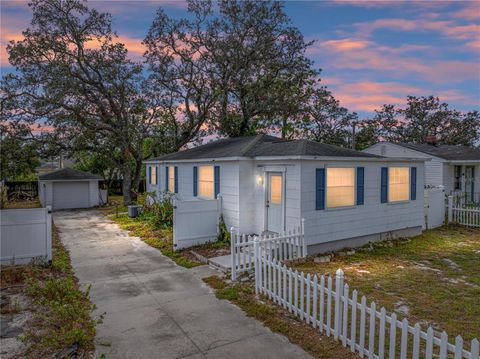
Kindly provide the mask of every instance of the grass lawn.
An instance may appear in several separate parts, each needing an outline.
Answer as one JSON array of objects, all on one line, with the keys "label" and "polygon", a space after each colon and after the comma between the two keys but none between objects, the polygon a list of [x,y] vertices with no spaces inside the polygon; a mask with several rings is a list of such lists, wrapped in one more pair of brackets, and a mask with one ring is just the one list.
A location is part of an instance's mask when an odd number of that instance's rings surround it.
[{"label": "grass lawn", "polygon": [[240,283],[233,283],[217,276],[202,279],[214,289],[217,298],[227,300],[239,306],[247,315],[258,320],[271,330],[286,336],[293,343],[298,345],[311,354],[314,358],[331,359],[353,359],[358,357],[338,343],[322,334],[316,329],[302,322],[292,314],[263,297],[260,300],[256,299],[254,285],[252,282]]},{"label": "grass lawn", "polygon": [[1,281],[2,297],[13,298],[8,304],[3,303],[0,309],[2,315],[25,315],[28,319],[23,326],[20,338],[25,344],[24,352],[17,357],[38,358],[46,358],[70,348],[80,357],[92,357],[94,349],[95,325],[96,321],[92,319],[91,315],[94,308],[88,297],[88,293],[83,293],[79,288],[78,283],[70,263],[69,253],[60,241],[57,230],[53,227],[52,242],[53,258],[51,266],[43,264],[33,264],[22,266],[1,267]]},{"label": "grass lawn", "polygon": [[451,338],[460,334],[465,341],[480,337],[480,230],[452,225],[426,231],[421,235],[410,239],[386,242],[369,245],[356,250],[355,254],[347,256],[335,255],[329,263],[315,263],[313,258],[309,258],[303,263],[291,263],[294,268],[307,273],[334,274],[339,267],[344,270],[347,283],[361,294],[391,312],[396,311],[401,317],[407,317],[411,323],[419,322],[424,330],[431,324],[438,331],[445,330]]}]

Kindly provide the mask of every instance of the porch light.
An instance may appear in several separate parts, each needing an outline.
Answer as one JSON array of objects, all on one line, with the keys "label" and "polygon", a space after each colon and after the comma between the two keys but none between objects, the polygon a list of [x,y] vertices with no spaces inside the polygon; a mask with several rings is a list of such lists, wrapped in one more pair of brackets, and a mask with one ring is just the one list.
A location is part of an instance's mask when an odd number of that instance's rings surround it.
[{"label": "porch light", "polygon": [[263,177],[262,175],[258,175],[257,178],[257,182],[259,185],[263,185]]}]

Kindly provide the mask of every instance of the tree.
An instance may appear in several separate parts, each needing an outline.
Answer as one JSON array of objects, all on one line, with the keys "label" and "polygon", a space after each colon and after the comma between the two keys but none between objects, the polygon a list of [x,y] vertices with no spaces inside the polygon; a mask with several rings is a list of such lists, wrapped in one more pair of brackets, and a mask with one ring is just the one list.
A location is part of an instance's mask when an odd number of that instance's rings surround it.
[{"label": "tree", "polygon": [[142,161],[145,157],[143,150],[143,142],[148,137],[154,136],[162,111],[163,94],[144,91],[148,86],[142,75],[142,65],[127,59],[127,50],[117,39],[111,27],[111,15],[89,8],[79,0],[64,1],[58,0],[33,0],[30,5],[33,11],[32,25],[23,32],[24,39],[10,42],[7,48],[10,62],[17,71],[2,78],[2,109],[9,121],[31,124],[42,120],[55,129],[55,138],[66,140],[64,146],[78,145],[72,151],[91,150],[97,144],[108,144],[108,148],[116,148],[118,156],[113,157],[123,178],[124,203],[132,202],[133,189],[138,187],[142,166]]},{"label": "tree", "polygon": [[[190,128],[199,128],[208,123],[208,130],[232,137],[253,134],[259,130],[271,127],[272,123],[283,115],[297,112],[296,101],[284,101],[286,95],[290,94],[289,98],[301,93],[302,89],[317,72],[313,70],[305,52],[310,43],[306,42],[298,29],[292,26],[280,3],[268,1],[218,1],[218,12],[214,12],[211,1],[189,0],[188,5],[189,17],[178,21],[170,18],[160,9],[145,41],[148,48],[147,60],[160,88],[167,88],[170,95],[170,122],[175,138],[179,138],[177,147],[184,144],[193,137]],[[185,127],[187,136],[183,135]]]},{"label": "tree", "polygon": [[350,112],[345,108],[340,105],[339,101],[335,99],[330,91],[322,86],[314,91],[309,103],[308,112],[308,116],[303,119],[299,126],[299,136],[316,141],[344,147],[348,147],[350,143],[352,123],[358,119],[356,112]]},{"label": "tree", "polygon": [[31,178],[34,174],[35,169],[40,163],[38,156],[38,143],[32,139],[30,135],[31,131],[29,125],[10,123],[0,119],[0,180],[22,180]]},{"label": "tree", "polygon": [[362,150],[378,142],[379,140],[380,133],[379,129],[379,125],[377,121],[366,119],[368,120],[364,120],[356,122],[356,128],[358,129],[355,134],[355,140],[354,150]]},{"label": "tree", "polygon": [[480,114],[476,111],[464,113],[450,108],[447,103],[441,103],[438,97],[431,96],[427,97],[422,97],[408,96],[407,101],[407,106],[404,108],[400,108],[393,105],[385,105],[377,111],[374,120],[378,121],[380,134],[385,140],[397,142],[422,143],[427,143],[430,136],[436,137],[439,144],[473,146],[480,140]]}]

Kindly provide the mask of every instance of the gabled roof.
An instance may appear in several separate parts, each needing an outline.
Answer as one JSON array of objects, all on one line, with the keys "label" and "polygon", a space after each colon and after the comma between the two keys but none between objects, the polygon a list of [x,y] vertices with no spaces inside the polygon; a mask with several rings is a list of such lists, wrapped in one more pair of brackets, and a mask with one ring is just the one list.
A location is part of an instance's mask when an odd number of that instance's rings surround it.
[{"label": "gabled roof", "polygon": [[480,160],[480,148],[475,148],[463,146],[449,145],[439,145],[421,144],[399,143],[392,143],[409,149],[410,149],[427,154],[448,160]]},{"label": "gabled roof", "polygon": [[86,172],[81,171],[70,168],[63,168],[58,170],[44,174],[39,176],[39,180],[80,180],[99,179],[99,180],[103,179],[102,177],[97,175]]},{"label": "gabled roof", "polygon": [[218,158],[231,157],[259,157],[268,156],[272,157],[285,156],[314,156],[339,157],[382,158],[382,156],[375,155],[307,140],[284,140],[273,136],[265,135],[259,135],[255,136],[250,136],[222,139],[190,149],[170,154],[156,158],[149,159],[149,161],[165,161]]}]

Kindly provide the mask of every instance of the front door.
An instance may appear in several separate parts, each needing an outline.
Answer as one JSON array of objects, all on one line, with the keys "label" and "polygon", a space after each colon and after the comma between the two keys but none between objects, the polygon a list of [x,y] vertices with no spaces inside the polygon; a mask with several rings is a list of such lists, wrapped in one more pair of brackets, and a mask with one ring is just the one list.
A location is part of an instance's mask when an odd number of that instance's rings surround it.
[{"label": "front door", "polygon": [[285,198],[284,189],[284,178],[282,173],[273,172],[269,172],[267,176],[267,184],[266,213],[266,229],[269,231],[279,233],[283,231],[284,213],[284,202]]}]

